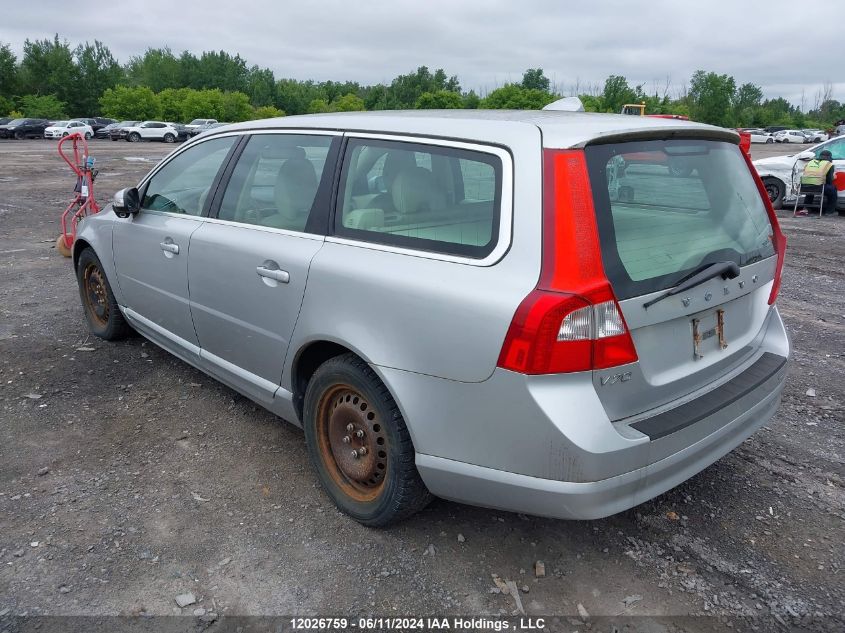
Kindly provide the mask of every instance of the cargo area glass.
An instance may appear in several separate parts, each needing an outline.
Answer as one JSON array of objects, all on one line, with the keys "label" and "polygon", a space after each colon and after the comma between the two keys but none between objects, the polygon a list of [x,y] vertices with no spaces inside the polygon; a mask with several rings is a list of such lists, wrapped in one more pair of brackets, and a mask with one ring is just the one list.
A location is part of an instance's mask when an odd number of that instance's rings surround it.
[{"label": "cargo area glass", "polygon": [[741,267],[775,255],[771,226],[764,203],[738,146],[725,142],[681,139],[641,141],[588,146],[586,152],[605,269],[619,299],[635,297],[672,287],[706,264],[731,260]]}]

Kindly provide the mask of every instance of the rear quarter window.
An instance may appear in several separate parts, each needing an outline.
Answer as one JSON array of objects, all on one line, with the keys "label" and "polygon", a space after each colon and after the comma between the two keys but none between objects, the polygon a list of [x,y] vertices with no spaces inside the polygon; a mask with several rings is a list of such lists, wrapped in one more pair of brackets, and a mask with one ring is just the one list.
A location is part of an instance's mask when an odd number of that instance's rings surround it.
[{"label": "rear quarter window", "polygon": [[762,198],[738,146],[729,143],[703,140],[668,140],[635,142],[590,146],[586,151],[605,268],[619,299],[647,294],[673,286],[700,267],[714,262],[732,261],[742,266],[773,256],[772,230]]},{"label": "rear quarter window", "polygon": [[495,154],[450,147],[369,139],[349,139],[343,163],[334,232],[339,236],[381,244],[481,259],[490,254],[497,244],[501,212],[502,162]]}]

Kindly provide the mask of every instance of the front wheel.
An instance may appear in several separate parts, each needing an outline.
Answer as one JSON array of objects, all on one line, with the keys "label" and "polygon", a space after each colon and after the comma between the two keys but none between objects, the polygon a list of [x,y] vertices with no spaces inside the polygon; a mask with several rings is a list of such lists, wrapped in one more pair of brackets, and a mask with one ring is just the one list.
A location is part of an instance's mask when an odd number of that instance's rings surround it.
[{"label": "front wheel", "polygon": [[126,337],[131,331],[119,308],[99,259],[91,248],[86,248],[80,255],[76,270],[80,296],[87,323],[91,332],[95,335],[106,340],[118,340]]},{"label": "front wheel", "polygon": [[763,183],[770,201],[774,209],[781,209],[783,205],[783,199],[785,191],[785,186],[778,178],[767,177],[769,178],[763,178]]},{"label": "front wheel", "polygon": [[25,139],[25,135],[21,132],[15,132],[14,134],[14,138],[17,140],[23,140]]},{"label": "front wheel", "polygon": [[165,134],[163,139],[165,143],[174,143],[176,139],[174,135],[170,133],[166,133],[168,134]]},{"label": "front wheel", "polygon": [[141,140],[141,137],[139,133],[135,132],[132,133],[127,136],[127,140],[130,142],[137,142]]},{"label": "front wheel", "polygon": [[317,369],[307,386],[304,403],[304,429],[309,455],[322,485],[338,507],[360,523],[370,526],[385,526],[405,518],[424,508],[432,498],[416,469],[414,448],[402,415],[389,392],[369,365],[356,355],[350,353],[330,359]]}]

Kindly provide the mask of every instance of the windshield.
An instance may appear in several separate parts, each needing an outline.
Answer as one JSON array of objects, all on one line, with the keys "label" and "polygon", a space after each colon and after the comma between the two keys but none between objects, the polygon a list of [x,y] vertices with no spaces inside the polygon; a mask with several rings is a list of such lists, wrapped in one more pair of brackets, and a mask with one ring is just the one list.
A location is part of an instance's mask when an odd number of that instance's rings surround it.
[{"label": "windshield", "polygon": [[743,266],[774,255],[771,227],[763,200],[738,146],[730,143],[700,140],[669,140],[636,142],[591,146],[586,149],[606,272],[619,299],[639,296],[671,287],[697,268],[715,262],[731,261]]},{"label": "windshield", "polygon": [[121,127],[129,127],[137,125],[138,121],[123,121],[118,124],[117,125]]},{"label": "windshield", "polygon": [[26,120],[24,119],[14,119],[7,124],[10,125],[17,125],[21,124]]},{"label": "windshield", "polygon": [[65,127],[67,126],[69,122],[67,121],[57,121],[53,123],[52,123],[51,127]]},{"label": "windshield", "polygon": [[207,121],[203,119],[194,119],[188,124],[191,125],[201,125],[205,123]]}]

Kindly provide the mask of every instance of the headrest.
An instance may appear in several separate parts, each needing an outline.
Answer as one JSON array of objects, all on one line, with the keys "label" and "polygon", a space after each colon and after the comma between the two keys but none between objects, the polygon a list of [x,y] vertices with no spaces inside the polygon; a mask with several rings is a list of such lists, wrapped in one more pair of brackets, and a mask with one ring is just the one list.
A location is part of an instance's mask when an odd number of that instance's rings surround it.
[{"label": "headrest", "polygon": [[388,152],[385,158],[382,175],[385,184],[389,189],[396,177],[402,170],[413,168],[416,164],[413,154],[407,151],[398,151]]},{"label": "headrest", "polygon": [[436,207],[435,184],[432,173],[423,167],[415,166],[400,171],[394,180],[390,190],[394,207],[400,215],[410,215],[432,211]]},{"label": "headrest", "polygon": [[274,193],[275,197],[275,204],[279,213],[287,219],[306,219],[310,210],[317,192],[318,182],[314,168],[310,161],[304,158],[291,158],[286,161],[277,174]]}]

